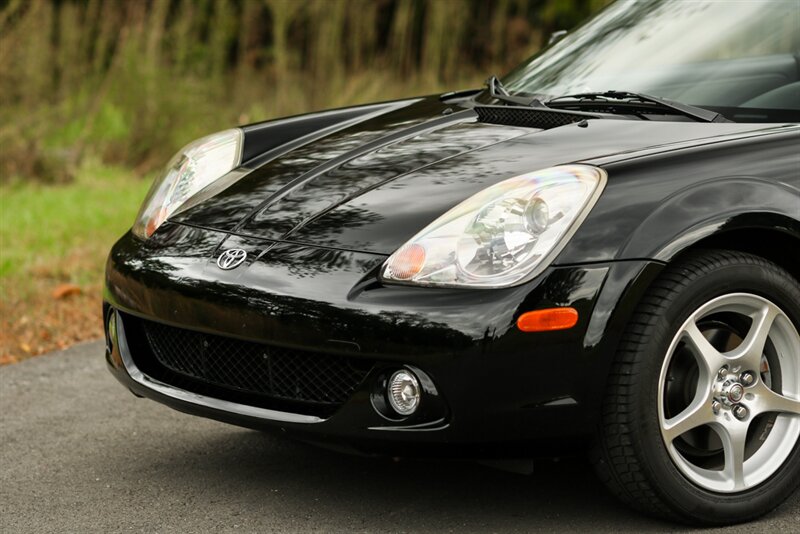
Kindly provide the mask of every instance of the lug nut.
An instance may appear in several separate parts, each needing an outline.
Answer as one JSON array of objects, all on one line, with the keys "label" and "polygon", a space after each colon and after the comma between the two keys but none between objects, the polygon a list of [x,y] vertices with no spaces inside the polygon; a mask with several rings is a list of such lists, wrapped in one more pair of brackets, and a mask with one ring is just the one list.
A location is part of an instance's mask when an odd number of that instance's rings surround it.
[{"label": "lug nut", "polygon": [[756,380],[754,373],[748,371],[740,374],[740,383],[746,387],[752,386]]},{"label": "lug nut", "polygon": [[722,381],[726,379],[728,374],[728,366],[724,366],[718,370],[718,380]]},{"label": "lug nut", "polygon": [[718,415],[720,411],[721,407],[721,403],[718,401],[714,400],[712,403],[712,410],[715,415]]},{"label": "lug nut", "polygon": [[743,420],[747,418],[749,414],[749,410],[745,406],[741,405],[737,405],[733,407],[733,414],[739,421]]}]

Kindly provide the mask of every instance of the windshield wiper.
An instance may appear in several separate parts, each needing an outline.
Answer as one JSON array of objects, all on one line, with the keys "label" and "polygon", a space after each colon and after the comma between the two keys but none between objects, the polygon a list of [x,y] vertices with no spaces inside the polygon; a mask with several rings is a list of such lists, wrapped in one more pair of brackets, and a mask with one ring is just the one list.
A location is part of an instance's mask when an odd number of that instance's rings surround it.
[{"label": "windshield wiper", "polygon": [[547,107],[538,98],[518,96],[510,94],[500,81],[496,76],[491,76],[485,82],[491,97],[497,100],[513,104],[531,107]]},{"label": "windshield wiper", "polygon": [[567,105],[567,103],[560,103],[556,101],[563,100],[590,101],[594,104],[607,102],[612,106],[614,102],[627,103],[642,103],[652,105],[662,109],[669,110],[701,122],[731,122],[718,113],[706,109],[635,92],[610,90],[602,92],[587,92],[561,96],[551,99],[546,102],[547,107],[554,107],[558,105]]}]

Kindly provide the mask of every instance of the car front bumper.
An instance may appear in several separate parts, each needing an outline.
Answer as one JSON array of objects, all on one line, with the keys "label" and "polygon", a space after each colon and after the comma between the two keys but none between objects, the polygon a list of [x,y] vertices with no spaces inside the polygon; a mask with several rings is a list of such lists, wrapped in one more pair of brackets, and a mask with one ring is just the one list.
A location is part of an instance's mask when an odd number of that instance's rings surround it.
[{"label": "car front bumper", "polygon": [[[660,263],[639,260],[552,267],[526,285],[500,290],[438,289],[382,285],[376,275],[386,256],[367,253],[271,242],[172,224],[145,243],[128,234],[113,247],[107,265],[104,307],[108,342],[106,357],[113,375],[135,393],[185,412],[248,427],[281,432],[294,437],[334,447],[397,455],[459,455],[474,456],[554,454],[585,443],[592,435],[599,413],[605,380],[618,339],[635,302],[661,267]],[[149,375],[141,369],[142,335],[133,323],[143,320],[236,340],[371,361],[370,371],[346,401],[324,415],[286,409],[284,405],[254,405],[184,388]],[[419,411],[408,418],[384,416],[374,407],[388,372],[402,368],[413,369],[426,383]],[[579,311],[579,323],[571,329],[544,333],[523,333],[516,328],[516,319],[525,311],[568,305]],[[234,247],[247,249],[249,260],[237,270],[220,270],[214,262],[220,251]],[[108,318],[116,320],[116,336],[108,335]]]}]

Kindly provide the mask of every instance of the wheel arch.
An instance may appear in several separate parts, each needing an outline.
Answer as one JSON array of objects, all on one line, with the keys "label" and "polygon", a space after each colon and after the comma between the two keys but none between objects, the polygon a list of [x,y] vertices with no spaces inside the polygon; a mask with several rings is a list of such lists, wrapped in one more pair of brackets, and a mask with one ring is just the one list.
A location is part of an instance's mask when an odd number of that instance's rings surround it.
[{"label": "wheel arch", "polygon": [[[800,281],[800,220],[782,213],[761,210],[722,215],[691,226],[672,240],[661,245],[635,277],[625,281],[624,287],[613,288],[612,280],[607,282],[600,297],[609,300],[600,307],[612,307],[615,311],[608,316],[592,317],[583,345],[588,349],[597,348],[603,356],[599,358],[596,376],[607,376],[611,368],[611,361],[619,348],[623,332],[645,297],[667,267],[700,250],[728,250],[752,254],[763,258],[783,268],[796,280]],[[794,200],[800,207],[800,197],[794,196]]]},{"label": "wheel arch", "polygon": [[741,225],[734,225],[697,240],[663,260],[670,264],[687,253],[702,249],[721,249],[749,253],[761,257],[778,265],[791,274],[793,278],[800,281],[800,223],[777,216],[771,217],[776,224],[764,225],[746,224],[751,217],[742,217]]},{"label": "wheel arch", "polygon": [[[637,258],[645,259],[649,263],[635,278],[616,288],[610,282],[605,285],[600,297],[609,300],[603,305],[614,309],[611,317],[593,318],[584,341],[587,348],[600,343],[601,338],[614,329],[623,329],[651,286],[656,282],[662,270],[694,251],[705,249],[724,249],[753,254],[764,258],[782,267],[800,281],[800,191],[779,182],[750,177],[734,177],[706,181],[675,192],[663,201],[660,206],[631,231],[614,260],[621,261],[633,261]],[[616,351],[618,339],[613,337],[604,350]]]},{"label": "wheel arch", "polygon": [[[585,339],[585,346],[589,347],[599,342],[601,336],[616,328],[624,329],[644,298],[659,278],[663,270],[700,250],[727,250],[752,254],[763,258],[779,266],[800,282],[800,221],[782,214],[766,212],[741,213],[722,222],[713,221],[686,231],[675,240],[666,244],[638,276],[616,296],[614,317],[592,329],[592,323]],[[621,335],[604,348],[612,353],[617,351]]]},{"label": "wheel arch", "polygon": [[796,279],[800,276],[800,191],[778,181],[746,176],[715,179],[690,186],[669,196],[633,230],[620,248],[616,259],[637,258],[648,258],[668,264],[686,252],[700,248],[723,248],[756,254],[771,260],[789,270]]}]

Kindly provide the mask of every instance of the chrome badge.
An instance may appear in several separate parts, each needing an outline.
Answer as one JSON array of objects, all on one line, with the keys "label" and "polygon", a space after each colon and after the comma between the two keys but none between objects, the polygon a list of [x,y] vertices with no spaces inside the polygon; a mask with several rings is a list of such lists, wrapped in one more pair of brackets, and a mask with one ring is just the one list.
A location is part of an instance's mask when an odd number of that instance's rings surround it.
[{"label": "chrome badge", "polygon": [[244,262],[247,256],[247,252],[242,249],[227,249],[218,258],[216,263],[220,269],[229,270],[236,268]]}]

